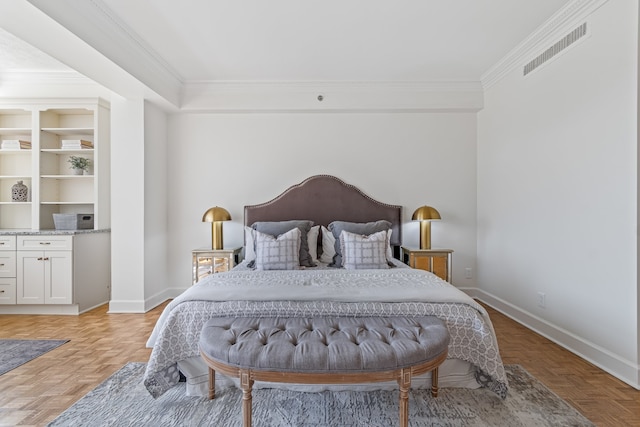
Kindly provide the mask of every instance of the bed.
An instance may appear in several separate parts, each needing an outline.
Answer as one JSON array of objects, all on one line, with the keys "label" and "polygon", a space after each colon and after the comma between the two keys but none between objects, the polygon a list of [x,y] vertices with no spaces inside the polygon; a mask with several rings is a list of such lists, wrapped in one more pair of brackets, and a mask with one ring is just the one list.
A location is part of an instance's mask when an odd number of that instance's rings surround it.
[{"label": "bed", "polygon": [[[211,317],[306,317],[329,316],[371,317],[390,316],[437,316],[445,321],[451,335],[448,358],[440,369],[440,387],[488,388],[504,399],[507,395],[508,385],[491,320],[482,306],[453,286],[429,272],[410,268],[397,259],[402,241],[402,207],[376,201],[355,187],[329,175],[316,175],[292,186],[270,201],[244,207],[245,239],[245,259],[231,271],[207,276],[168,304],[159,318],[147,343],[152,350],[144,377],[144,385],[152,396],[158,397],[182,380],[187,382],[187,395],[207,396],[207,367],[199,356],[198,343],[201,328]],[[301,385],[258,383],[256,387],[285,387],[305,391],[347,388],[342,385]],[[392,389],[398,385],[392,382],[348,386],[349,390]],[[427,388],[431,387],[430,374],[413,379],[412,388]],[[216,378],[216,387],[238,386],[232,379]]]}]

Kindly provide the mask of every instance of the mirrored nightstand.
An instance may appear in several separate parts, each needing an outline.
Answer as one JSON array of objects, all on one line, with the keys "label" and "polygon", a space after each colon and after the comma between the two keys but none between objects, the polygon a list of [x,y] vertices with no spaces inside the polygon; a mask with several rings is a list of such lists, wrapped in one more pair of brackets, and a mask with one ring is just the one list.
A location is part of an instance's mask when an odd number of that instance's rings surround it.
[{"label": "mirrored nightstand", "polygon": [[449,249],[417,249],[402,247],[402,260],[412,268],[422,269],[433,273],[447,282],[451,283],[452,265],[452,256],[453,250]]},{"label": "mirrored nightstand", "polygon": [[192,250],[192,283],[195,284],[204,277],[210,274],[229,271],[238,263],[238,258],[242,247],[219,249],[202,248]]}]

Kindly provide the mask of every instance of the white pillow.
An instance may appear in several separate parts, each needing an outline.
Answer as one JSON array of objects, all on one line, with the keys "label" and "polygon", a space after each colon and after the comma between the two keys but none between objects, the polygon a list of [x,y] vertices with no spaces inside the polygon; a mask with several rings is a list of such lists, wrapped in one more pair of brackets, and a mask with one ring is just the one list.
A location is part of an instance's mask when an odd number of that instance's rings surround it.
[{"label": "white pillow", "polygon": [[333,257],[335,254],[335,239],[331,231],[329,231],[326,227],[322,226],[321,228],[322,236],[322,246],[323,252],[320,257],[319,261],[325,263],[329,264],[333,262]]},{"label": "white pillow", "polygon": [[256,255],[255,264],[256,270],[293,270],[299,268],[299,256],[301,233],[298,228],[295,228],[277,237],[254,230],[255,239]]},{"label": "white pillow", "polygon": [[255,260],[256,256],[255,252],[254,239],[253,232],[255,231],[250,227],[245,226],[244,231],[245,235],[244,236],[245,240],[244,249],[244,259],[248,262]]},{"label": "white pillow", "polygon": [[319,225],[311,227],[307,234],[307,239],[309,251],[313,263],[319,262],[317,253],[318,251],[318,237],[320,229]]},{"label": "white pillow", "polygon": [[343,230],[340,234],[340,243],[342,255],[342,264],[345,269],[385,269],[389,268],[387,260],[388,235],[387,230],[380,231],[367,236],[349,232]]}]

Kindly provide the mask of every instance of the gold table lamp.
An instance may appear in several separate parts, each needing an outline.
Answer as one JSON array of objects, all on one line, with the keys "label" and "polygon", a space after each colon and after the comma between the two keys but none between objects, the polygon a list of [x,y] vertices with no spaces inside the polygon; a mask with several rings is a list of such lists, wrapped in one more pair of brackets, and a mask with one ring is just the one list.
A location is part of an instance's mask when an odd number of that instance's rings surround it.
[{"label": "gold table lamp", "polygon": [[231,217],[229,213],[226,209],[216,206],[207,210],[203,215],[202,222],[212,222],[212,249],[216,250],[219,249],[223,249],[223,233],[222,222],[225,221],[231,220]]},{"label": "gold table lamp", "polygon": [[428,206],[422,206],[415,211],[412,216],[412,220],[416,220],[420,221],[420,249],[431,249],[431,221],[441,219],[439,212],[435,208]]}]

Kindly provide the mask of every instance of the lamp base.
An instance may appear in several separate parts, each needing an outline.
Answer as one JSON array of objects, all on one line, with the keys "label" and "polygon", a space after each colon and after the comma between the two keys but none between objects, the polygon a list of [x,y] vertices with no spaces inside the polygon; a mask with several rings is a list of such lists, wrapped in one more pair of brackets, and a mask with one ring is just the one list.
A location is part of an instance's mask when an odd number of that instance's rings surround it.
[{"label": "lamp base", "polygon": [[212,249],[215,250],[223,249],[223,234],[222,221],[213,221],[212,224]]},{"label": "lamp base", "polygon": [[420,249],[431,249],[431,221],[427,220],[420,221]]}]

